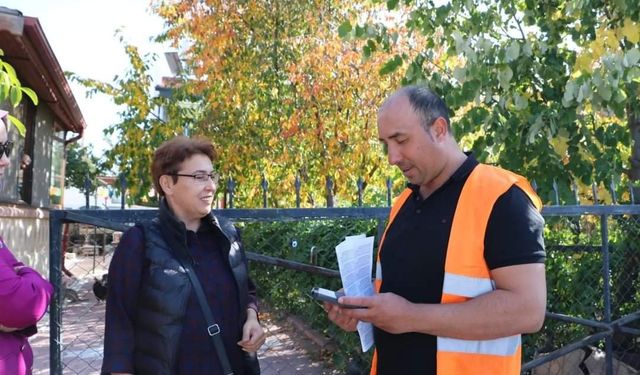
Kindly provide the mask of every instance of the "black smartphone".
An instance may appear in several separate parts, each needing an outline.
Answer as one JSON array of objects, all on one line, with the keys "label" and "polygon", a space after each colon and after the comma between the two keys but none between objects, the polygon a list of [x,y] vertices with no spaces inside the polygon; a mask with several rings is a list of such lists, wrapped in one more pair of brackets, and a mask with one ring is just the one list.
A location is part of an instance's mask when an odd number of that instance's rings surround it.
[{"label": "black smartphone", "polygon": [[337,292],[330,290],[318,287],[314,287],[311,291],[311,296],[317,300],[331,303],[336,304],[342,308],[352,309],[361,308],[367,308],[363,306],[347,305],[338,303],[338,299],[345,294],[342,292]]}]

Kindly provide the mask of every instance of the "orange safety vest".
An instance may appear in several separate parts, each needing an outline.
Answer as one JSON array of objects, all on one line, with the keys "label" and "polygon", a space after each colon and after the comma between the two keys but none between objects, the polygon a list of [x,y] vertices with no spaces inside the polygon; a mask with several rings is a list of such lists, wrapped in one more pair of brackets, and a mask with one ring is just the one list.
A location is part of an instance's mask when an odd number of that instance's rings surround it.
[{"label": "orange safety vest", "polygon": [[[451,303],[462,302],[494,290],[495,286],[484,258],[484,243],[486,227],[493,207],[498,198],[515,184],[527,194],[539,211],[542,207],[542,202],[525,178],[509,171],[488,165],[478,164],[472,171],[464,185],[454,214],[445,261],[445,271],[441,303]],[[437,337],[437,375],[459,375],[477,373],[480,369],[484,373],[497,375],[520,374],[521,364],[521,339],[519,335],[488,340],[466,340],[443,337]],[[413,191],[407,188],[398,197],[391,208],[389,222],[380,241],[376,269],[375,290],[379,293],[382,282],[382,270],[380,262],[380,252],[387,232],[400,209]],[[377,350],[374,354],[370,375],[377,375]]]}]

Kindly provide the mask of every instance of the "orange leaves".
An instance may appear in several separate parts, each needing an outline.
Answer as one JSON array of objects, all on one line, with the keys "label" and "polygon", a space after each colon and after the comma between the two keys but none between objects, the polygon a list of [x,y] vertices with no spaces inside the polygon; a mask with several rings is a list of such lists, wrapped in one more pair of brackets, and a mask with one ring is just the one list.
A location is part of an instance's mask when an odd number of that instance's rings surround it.
[{"label": "orange leaves", "polygon": [[[324,180],[327,175],[335,176],[335,192],[347,201],[354,196],[354,182],[360,176],[367,179],[377,178],[387,170],[376,149],[369,146],[371,141],[376,142],[375,125],[376,107],[390,88],[396,88],[400,82],[400,74],[378,77],[377,72],[386,55],[381,53],[363,61],[359,53],[363,42],[341,40],[337,34],[337,27],[345,17],[351,17],[361,6],[358,1],[314,0],[299,2],[257,0],[243,3],[214,0],[195,2],[184,0],[159,7],[158,13],[166,19],[169,29],[167,34],[174,44],[182,46],[193,80],[187,84],[187,91],[205,99],[207,121],[197,125],[198,130],[212,138],[220,151],[220,169],[238,180],[237,195],[248,201],[239,204],[245,206],[261,206],[261,201],[252,190],[260,183],[262,173],[271,181],[287,181],[300,172],[309,197],[324,195]],[[273,200],[273,204],[293,204],[292,184],[270,184],[271,197],[290,197]]]},{"label": "orange leaves", "polygon": [[283,122],[283,124],[280,135],[285,139],[290,138],[299,134],[299,111],[296,110],[292,116],[288,119]]}]

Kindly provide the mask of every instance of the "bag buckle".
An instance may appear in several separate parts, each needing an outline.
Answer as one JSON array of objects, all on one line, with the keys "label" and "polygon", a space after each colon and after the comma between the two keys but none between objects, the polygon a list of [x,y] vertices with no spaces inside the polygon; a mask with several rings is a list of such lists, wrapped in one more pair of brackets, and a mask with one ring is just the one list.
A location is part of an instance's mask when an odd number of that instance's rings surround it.
[{"label": "bag buckle", "polygon": [[214,336],[220,333],[221,331],[221,330],[218,324],[214,324],[208,327],[207,328],[207,329],[209,336]]}]

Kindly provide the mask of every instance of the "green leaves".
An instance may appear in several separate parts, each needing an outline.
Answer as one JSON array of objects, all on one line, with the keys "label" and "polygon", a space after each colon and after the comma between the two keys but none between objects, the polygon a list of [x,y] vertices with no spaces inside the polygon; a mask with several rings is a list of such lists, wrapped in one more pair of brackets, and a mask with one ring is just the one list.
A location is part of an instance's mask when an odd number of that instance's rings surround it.
[{"label": "green leaves", "polygon": [[26,87],[22,87],[20,81],[18,80],[16,71],[11,65],[4,61],[0,60],[0,102],[8,99],[14,108],[22,101],[23,93],[27,95],[36,106],[38,103],[37,94],[31,89]]},{"label": "green leaves", "polygon": [[103,166],[100,164],[100,160],[92,154],[89,148],[82,146],[77,143],[71,143],[67,149],[66,164],[65,185],[75,187],[84,192],[85,177],[88,176],[91,181],[93,186],[97,186],[97,176],[103,173]]},{"label": "green leaves", "polygon": [[397,55],[392,58],[392,59],[388,61],[380,68],[379,73],[381,75],[386,75],[391,73],[395,71],[402,65],[403,61],[402,57],[398,55]]},{"label": "green leaves", "polygon": [[[14,108],[18,106],[22,100],[24,93],[28,96],[35,105],[38,105],[38,99],[36,93],[30,88],[21,86],[15,70],[10,64],[0,59],[0,103],[8,99],[12,106]],[[22,122],[17,118],[11,115],[8,115],[9,123],[15,125],[20,135],[23,136],[26,134],[26,128]],[[3,52],[0,48],[0,56],[4,56]]]},{"label": "green leaves", "polygon": [[539,134],[543,128],[544,124],[542,117],[543,116],[537,116],[528,131],[527,136],[527,144],[531,144],[535,143],[535,139]]},{"label": "green leaves", "polygon": [[19,80],[18,80],[16,71],[15,70],[11,65],[6,62],[0,60],[0,67],[1,65],[3,71],[6,73],[6,77],[8,78],[8,82],[6,82],[12,86],[19,86],[20,84]]},{"label": "green leaves", "polygon": [[345,38],[351,33],[352,29],[351,23],[348,21],[344,21],[338,28],[338,33],[341,38]]},{"label": "green leaves", "polygon": [[[551,4],[529,1],[515,3],[504,0],[468,0],[464,2],[452,2],[439,7],[414,4],[400,10],[397,2],[387,2],[387,7],[397,12],[406,11],[404,28],[394,30],[411,39],[407,44],[421,48],[420,55],[425,57],[425,64],[408,64],[403,83],[423,82],[443,94],[454,115],[452,121],[463,129],[461,142],[479,152],[480,159],[501,164],[537,180],[542,190],[550,188],[552,179],[565,178],[569,175],[599,179],[605,174],[629,168],[628,162],[632,147],[640,154],[640,140],[631,145],[625,133],[613,132],[606,140],[595,135],[594,130],[603,123],[612,122],[618,126],[628,120],[628,108],[640,108],[640,23],[628,17],[640,11],[640,3],[616,2],[607,5],[584,1],[579,4],[564,0]],[[382,76],[401,69],[406,51],[396,47],[395,54],[379,71]],[[479,124],[478,108],[486,109],[488,114]],[[383,39],[385,30],[380,29],[374,40]],[[364,56],[370,58],[376,49],[370,47]],[[561,142],[555,139],[559,133],[568,134]],[[557,153],[548,151],[556,148],[564,151]]]},{"label": "green leaves", "polygon": [[499,84],[502,89],[506,91],[509,90],[511,80],[513,77],[513,70],[508,66],[503,66],[498,72],[498,78]]},{"label": "green leaves", "polygon": [[505,61],[509,63],[515,61],[520,55],[520,45],[518,41],[514,40],[509,43],[509,44],[506,50],[505,59]]},{"label": "green leaves", "polygon": [[527,109],[528,105],[528,100],[527,98],[516,93],[515,95],[514,93],[514,101],[515,109],[519,111]]},{"label": "green leaves", "polygon": [[24,137],[26,134],[26,128],[24,124],[17,118],[9,114],[8,118],[11,124],[15,125],[18,132],[19,132],[20,136]]},{"label": "green leaves", "polygon": [[638,48],[634,47],[625,53],[624,60],[623,58],[623,63],[625,67],[635,67],[635,66],[640,60],[640,51]]},{"label": "green leaves", "polygon": [[[91,156],[88,160],[87,152],[81,151],[80,161],[91,161],[90,166],[96,164],[98,168],[113,169],[124,174],[129,181],[137,181],[129,186],[129,193],[135,202],[149,202],[152,198],[148,195],[152,185],[150,174],[150,162],[154,151],[162,142],[182,133],[194,121],[187,116],[193,112],[188,109],[182,110],[180,102],[183,98],[177,94],[181,89],[178,78],[173,91],[176,98],[168,99],[160,96],[154,97],[149,92],[153,83],[149,70],[149,62],[155,57],[151,55],[140,55],[136,47],[127,44],[122,40],[124,50],[129,59],[130,67],[126,73],[118,76],[113,82],[103,82],[88,78],[81,78],[72,73],[66,74],[70,80],[77,82],[87,88],[88,95],[99,93],[109,96],[121,108],[119,122],[111,125],[104,131],[106,135],[116,134],[119,139],[99,162]],[[162,108],[168,118],[168,122],[159,116],[157,108]],[[85,163],[79,161],[78,170],[87,170]],[[79,178],[73,183],[83,183],[83,177]]]},{"label": "green leaves", "polygon": [[31,100],[33,103],[33,104],[37,106],[39,101],[38,100],[37,94],[31,88],[25,87],[21,87],[22,92],[28,96]]}]

